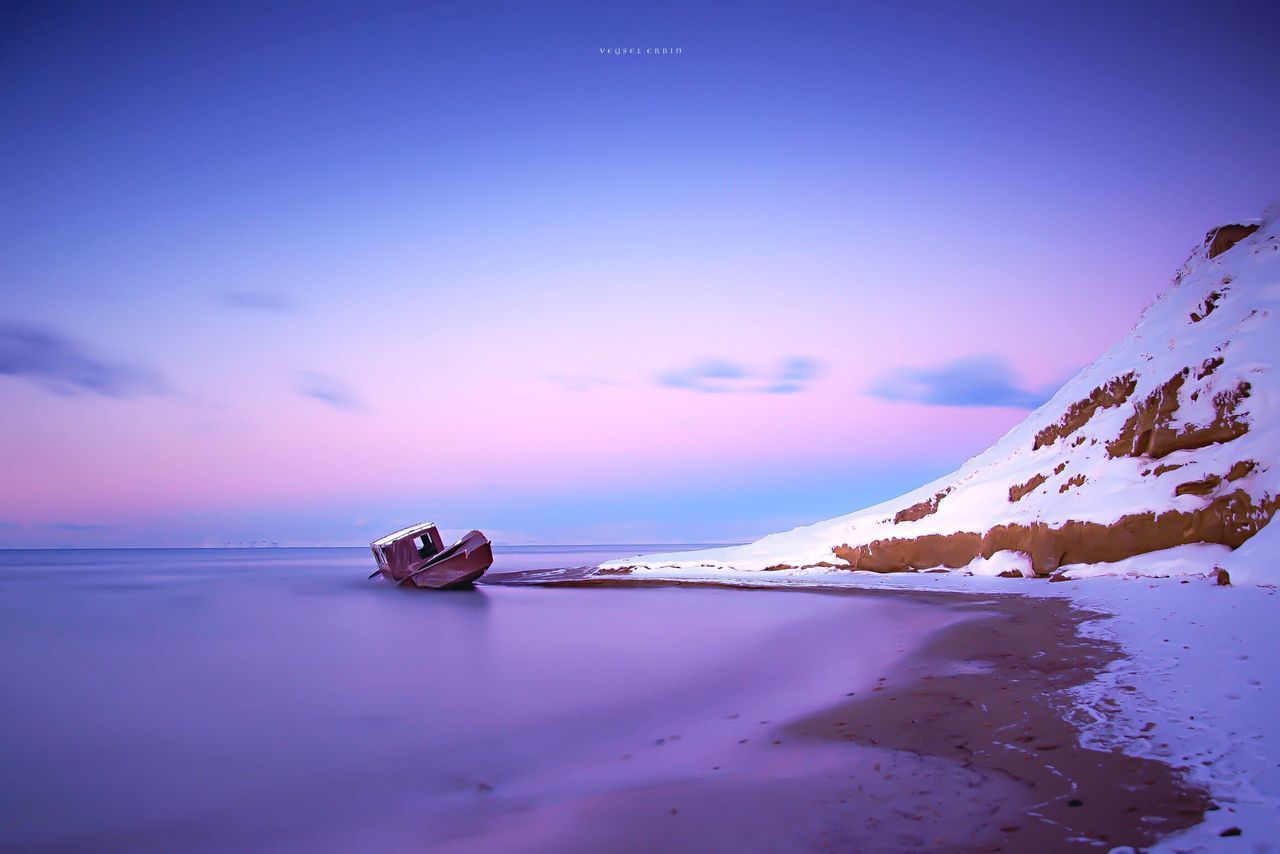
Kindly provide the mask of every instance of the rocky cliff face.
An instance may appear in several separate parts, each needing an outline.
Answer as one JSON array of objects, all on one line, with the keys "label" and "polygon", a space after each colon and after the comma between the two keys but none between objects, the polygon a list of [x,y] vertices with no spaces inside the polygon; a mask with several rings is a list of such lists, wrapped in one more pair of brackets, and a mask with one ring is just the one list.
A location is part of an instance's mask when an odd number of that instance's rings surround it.
[{"label": "rocky cliff face", "polygon": [[1212,230],[1178,273],[1171,288],[1150,307],[1129,335],[1068,383],[1052,399],[987,450],[950,475],[899,498],[853,514],[771,536],[745,546],[694,553],[654,555],[605,565],[603,571],[756,570],[782,571],[824,567],[881,572],[943,570],[1005,576],[1082,577],[1093,574],[1168,574],[1173,570],[1212,572],[1268,523],[1280,505],[1280,382],[1275,369],[1280,347],[1280,223],[1274,215],[1264,223],[1231,223]]}]

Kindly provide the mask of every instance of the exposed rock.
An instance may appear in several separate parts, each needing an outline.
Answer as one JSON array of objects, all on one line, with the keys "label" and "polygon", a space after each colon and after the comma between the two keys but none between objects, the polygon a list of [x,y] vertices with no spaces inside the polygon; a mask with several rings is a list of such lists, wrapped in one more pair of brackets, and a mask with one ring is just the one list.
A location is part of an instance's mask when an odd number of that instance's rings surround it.
[{"label": "exposed rock", "polygon": [[1213,374],[1224,362],[1224,357],[1216,356],[1205,360],[1196,375],[1196,380],[1201,380]]},{"label": "exposed rock", "polygon": [[1257,231],[1259,226],[1255,224],[1246,225],[1242,224],[1227,224],[1219,227],[1209,232],[1206,236],[1205,242],[1208,247],[1207,257],[1212,259],[1227,251],[1240,241]]},{"label": "exposed rock", "polygon": [[1120,406],[1133,394],[1137,383],[1136,373],[1130,372],[1125,375],[1113,378],[1106,383],[1094,388],[1086,398],[1076,401],[1069,405],[1061,418],[1057,421],[1043,428],[1037,433],[1033,442],[1033,450],[1052,444],[1059,438],[1063,438],[1073,433],[1088,422],[1098,410]]},{"label": "exposed rock", "polygon": [[973,532],[960,532],[948,535],[931,534],[913,538],[893,538],[877,540],[862,546],[841,545],[832,549],[835,556],[847,562],[852,569],[862,569],[877,572],[891,572],[942,566],[950,568],[964,567],[983,553],[983,536]]},{"label": "exposed rock", "polygon": [[1175,488],[1175,495],[1179,496],[1186,495],[1209,495],[1223,482],[1220,476],[1211,474],[1199,480],[1182,483]]},{"label": "exposed rock", "polygon": [[1038,576],[1049,574],[1063,564],[1111,562],[1192,542],[1214,543],[1236,548],[1269,522],[1280,503],[1276,496],[1265,496],[1256,502],[1239,488],[1193,511],[1168,510],[1158,514],[1150,512],[1127,515],[1108,525],[1071,520],[1056,528],[1040,522],[998,525],[981,535],[975,532],[924,535],[916,538],[887,538],[856,546],[845,544],[835,547],[832,552],[854,569],[887,572],[943,566],[960,569],[979,556],[988,558],[1000,550],[1012,550],[1027,553]]},{"label": "exposed rock", "polygon": [[1119,435],[1106,446],[1110,457],[1128,456],[1140,456],[1146,448],[1155,429],[1169,424],[1179,406],[1178,393],[1185,382],[1189,369],[1184,368],[1150,393],[1146,398],[1136,405],[1133,412],[1123,426]]},{"label": "exposed rock", "polygon": [[1077,474],[1070,478],[1059,487],[1059,492],[1064,493],[1072,488],[1082,486],[1086,481],[1086,476],[1083,474]]},{"label": "exposed rock", "polygon": [[893,519],[894,524],[899,524],[905,522],[917,521],[937,512],[938,506],[942,499],[952,491],[952,487],[947,487],[930,498],[912,505],[896,513]]},{"label": "exposed rock", "polygon": [[1246,476],[1252,472],[1256,467],[1256,462],[1252,460],[1244,460],[1234,463],[1224,478],[1229,482],[1233,482]]},{"label": "exposed rock", "polygon": [[1016,502],[1029,493],[1033,491],[1045,482],[1048,478],[1043,474],[1037,474],[1024,483],[1011,486],[1008,494],[1010,502]]},{"label": "exposed rock", "polygon": [[1173,418],[1179,407],[1179,393],[1189,373],[1189,369],[1183,369],[1157,388],[1138,404],[1123,426],[1119,435],[1107,445],[1107,454],[1113,458],[1123,456],[1161,458],[1175,451],[1192,449],[1233,440],[1245,434],[1249,428],[1248,421],[1236,414],[1240,403],[1250,395],[1250,383],[1242,381],[1233,389],[1217,393],[1213,399],[1215,418],[1207,425],[1184,425],[1179,429],[1172,427]]},{"label": "exposed rock", "polygon": [[1153,473],[1157,477],[1168,472],[1176,470],[1183,467],[1186,464],[1160,464],[1154,468]]},{"label": "exposed rock", "polygon": [[1197,323],[1205,318],[1215,310],[1219,301],[1225,294],[1225,289],[1221,291],[1215,290],[1210,292],[1206,297],[1198,309],[1190,314],[1190,318],[1193,323]]}]

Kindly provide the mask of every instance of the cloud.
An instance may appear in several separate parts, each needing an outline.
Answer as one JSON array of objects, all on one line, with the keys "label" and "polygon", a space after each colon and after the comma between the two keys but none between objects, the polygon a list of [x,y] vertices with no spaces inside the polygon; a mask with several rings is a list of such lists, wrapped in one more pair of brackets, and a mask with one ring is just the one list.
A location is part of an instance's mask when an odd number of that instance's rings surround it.
[{"label": "cloud", "polygon": [[867,394],[887,400],[906,401],[929,405],[957,407],[1004,407],[1030,410],[1038,407],[1052,396],[1058,385],[1030,389],[1021,384],[1007,358],[993,355],[974,355],[953,360],[936,368],[899,368],[884,375],[872,385]]},{"label": "cloud", "polygon": [[364,403],[354,391],[344,382],[334,377],[312,371],[298,371],[296,376],[298,392],[304,396],[312,398],[337,409],[358,412],[365,410]]},{"label": "cloud", "polygon": [[773,383],[762,389],[765,393],[778,394],[786,394],[799,392],[804,390],[807,383],[817,378],[821,372],[821,364],[816,360],[805,357],[792,357],[783,361]]},{"label": "cloud", "polygon": [[110,526],[99,524],[65,523],[52,523],[42,526],[45,528],[70,532],[81,532],[107,530]]},{"label": "cloud", "polygon": [[733,390],[736,382],[746,378],[747,372],[745,368],[732,362],[711,359],[703,361],[693,366],[663,372],[658,378],[658,383],[666,387],[713,393],[723,392]]},{"label": "cloud", "polygon": [[658,385],[703,393],[745,393],[790,394],[806,390],[809,384],[820,375],[822,366],[817,360],[806,357],[790,357],[782,360],[771,371],[757,371],[743,365],[723,359],[708,359],[691,366],[667,371],[657,377]]},{"label": "cloud", "polygon": [[32,325],[0,322],[0,374],[27,379],[49,390],[63,394],[96,394],[108,397],[121,398],[169,392],[166,384],[156,372],[145,368],[102,360],[85,352],[75,343],[53,331]]},{"label": "cloud", "polygon": [[14,529],[22,527],[16,523],[11,522],[4,520],[0,520],[0,530],[9,529]]},{"label": "cloud", "polygon": [[286,295],[277,293],[252,291],[229,291],[219,294],[219,300],[225,305],[248,311],[279,313],[295,313],[300,307],[296,300]]}]

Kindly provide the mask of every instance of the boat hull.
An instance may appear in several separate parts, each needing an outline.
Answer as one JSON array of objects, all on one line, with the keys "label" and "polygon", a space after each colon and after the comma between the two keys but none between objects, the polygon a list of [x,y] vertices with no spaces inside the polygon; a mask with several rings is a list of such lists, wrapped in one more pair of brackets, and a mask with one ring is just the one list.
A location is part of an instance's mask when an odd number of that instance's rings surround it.
[{"label": "boat hull", "polygon": [[493,560],[491,546],[487,539],[471,547],[418,570],[399,582],[402,585],[438,590],[465,586],[473,583],[489,569]]},{"label": "boat hull", "polygon": [[399,586],[409,586],[435,590],[460,587],[472,584],[484,574],[492,564],[493,556],[490,542],[480,531],[473,530],[448,548],[444,548],[435,524],[425,523],[388,536],[370,545],[379,567],[370,577],[382,576]]}]

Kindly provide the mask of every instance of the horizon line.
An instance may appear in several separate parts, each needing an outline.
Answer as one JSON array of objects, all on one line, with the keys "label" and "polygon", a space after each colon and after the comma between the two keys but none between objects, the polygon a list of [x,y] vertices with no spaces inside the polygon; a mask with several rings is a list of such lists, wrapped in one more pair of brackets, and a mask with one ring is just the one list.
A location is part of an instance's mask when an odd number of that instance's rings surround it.
[{"label": "horizon line", "polygon": [[[244,546],[26,546],[16,546],[0,547],[0,552],[13,551],[69,551],[90,550],[99,551],[168,550],[278,550],[364,549],[370,546],[362,545],[266,545]],[[664,542],[628,543],[493,543],[494,549],[511,548],[631,548],[665,546],[698,547],[714,548],[744,545],[747,541],[735,542]]]}]

